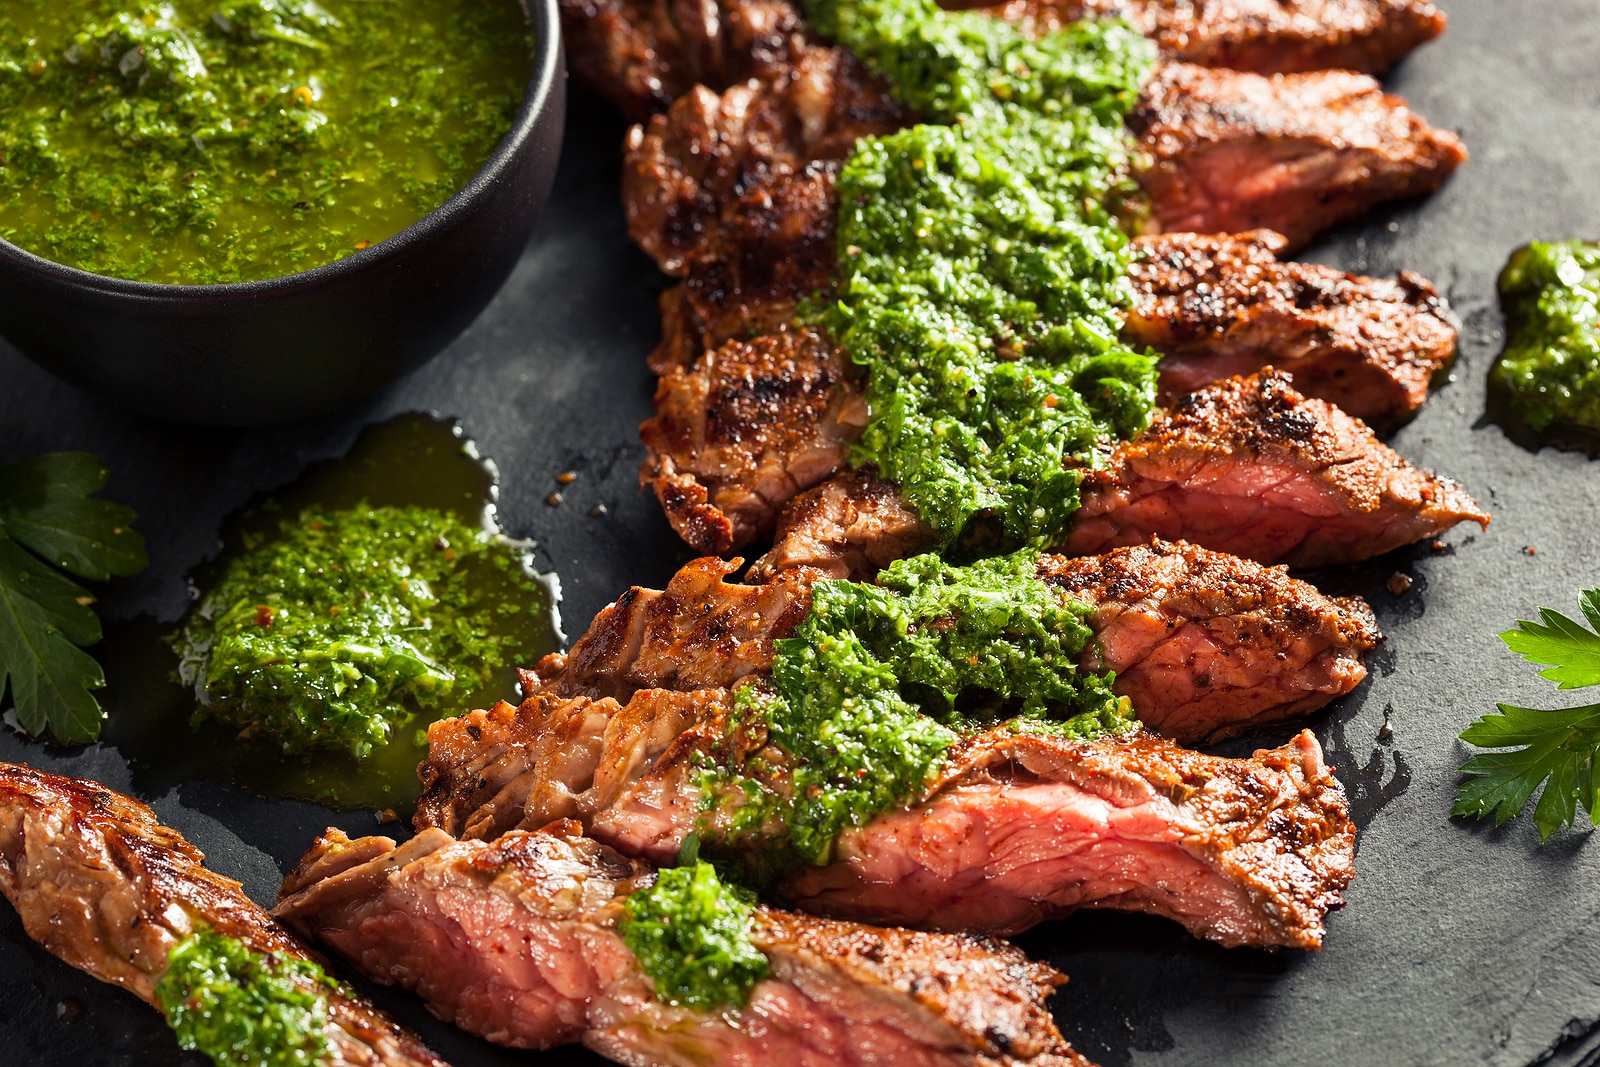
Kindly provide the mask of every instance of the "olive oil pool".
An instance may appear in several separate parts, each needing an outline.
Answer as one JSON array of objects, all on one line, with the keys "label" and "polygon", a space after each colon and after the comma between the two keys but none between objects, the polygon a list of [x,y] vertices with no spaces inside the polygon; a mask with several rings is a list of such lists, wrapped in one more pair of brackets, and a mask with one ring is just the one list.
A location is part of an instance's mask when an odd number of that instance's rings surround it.
[{"label": "olive oil pool", "polygon": [[28,251],[69,266],[120,278],[175,284],[211,284],[265,279],[316,268],[392,236],[441,205],[482,167],[511,124],[532,72],[532,38],[520,0],[182,0],[141,4],[120,0],[0,0],[0,236]]}]

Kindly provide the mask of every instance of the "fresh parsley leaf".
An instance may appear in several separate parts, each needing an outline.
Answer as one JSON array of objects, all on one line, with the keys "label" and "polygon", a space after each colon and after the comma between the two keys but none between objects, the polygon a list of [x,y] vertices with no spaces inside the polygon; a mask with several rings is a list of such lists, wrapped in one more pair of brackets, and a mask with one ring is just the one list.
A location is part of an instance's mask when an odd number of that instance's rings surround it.
[{"label": "fresh parsley leaf", "polygon": [[147,564],[144,539],[131,528],[135,512],[121,505],[92,497],[105,483],[107,471],[98,458],[82,451],[46,455],[0,469],[0,521],[9,537],[51,564],[81,578],[98,581],[139,573]]},{"label": "fresh parsley leaf", "polygon": [[[1461,733],[1461,739],[1481,748],[1502,750],[1473,754],[1460,769],[1469,778],[1459,787],[1452,814],[1484,818],[1492,813],[1498,826],[1518,816],[1542,784],[1543,790],[1533,812],[1542,843],[1563,826],[1573,825],[1581,809],[1592,825],[1600,825],[1600,703],[1548,711],[1499,703],[1499,714],[1484,716]],[[1580,594],[1580,609],[1593,630],[1552,609],[1539,608],[1542,623],[1520,620],[1517,628],[1499,635],[1508,647],[1528,661],[1548,668],[1538,673],[1564,690],[1600,685],[1600,589],[1588,589]]]},{"label": "fresh parsley leaf", "polygon": [[1600,624],[1600,589],[1588,589],[1580,594],[1580,608],[1591,629],[1552,609],[1539,608],[1543,625],[1520,619],[1517,628],[1501,634],[1502,641],[1529,662],[1549,667],[1539,675],[1557,683],[1562,690],[1600,685]]},{"label": "fresh parsley leaf", "polygon": [[96,580],[135,573],[147,564],[143,538],[130,528],[135,515],[128,508],[90,496],[105,484],[105,469],[98,459],[85,453],[59,453],[0,468],[0,697],[9,689],[21,727],[34,736],[49,734],[60,743],[85,743],[97,739],[103,714],[92,692],[105,684],[100,665],[80,648],[100,641],[101,625],[91,606],[96,598],[76,582],[46,565],[45,560],[76,576]]},{"label": "fresh parsley leaf", "polygon": [[1545,786],[1533,814],[1542,841],[1547,841],[1561,826],[1573,824],[1580,807],[1587,815],[1591,824],[1600,824],[1600,775],[1596,771],[1596,758],[1600,751],[1600,704],[1550,711],[1499,704],[1500,713],[1488,715],[1468,727],[1460,736],[1463,740],[1483,748],[1508,750],[1476,753],[1460,769],[1470,778],[1459,787],[1452,815],[1484,818],[1492,813],[1498,826],[1519,815],[1541,784]]}]

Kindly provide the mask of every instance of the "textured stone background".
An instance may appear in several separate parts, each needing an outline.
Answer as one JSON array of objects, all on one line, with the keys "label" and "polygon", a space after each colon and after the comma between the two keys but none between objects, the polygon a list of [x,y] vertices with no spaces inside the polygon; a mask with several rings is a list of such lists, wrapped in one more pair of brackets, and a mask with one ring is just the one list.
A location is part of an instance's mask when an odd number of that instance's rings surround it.
[{"label": "textured stone background", "polygon": [[[1496,831],[1447,818],[1463,750],[1454,735],[1498,700],[1552,701],[1552,691],[1501,647],[1494,634],[1542,604],[1572,610],[1578,587],[1600,583],[1600,465],[1571,454],[1525,452],[1484,421],[1484,378],[1502,340],[1492,281],[1507,252],[1529,238],[1600,234],[1600,3],[1595,0],[1450,0],[1451,32],[1407,61],[1390,81],[1426,117],[1464,134],[1474,158],[1434,199],[1378,214],[1312,251],[1313,258],[1370,274],[1412,268],[1438,281],[1466,323],[1455,377],[1394,440],[1402,454],[1462,480],[1496,516],[1488,534],[1452,533],[1448,554],[1407,551],[1343,572],[1315,576],[1331,592],[1360,592],[1371,599],[1390,638],[1374,659],[1373,679],[1316,723],[1362,822],[1357,879],[1320,955],[1225,952],[1155,920],[1090,912],[1033,931],[1022,942],[1073,976],[1056,1003],[1063,1028],[1082,1051],[1108,1067],[1138,1064],[1594,1064],[1600,1056],[1600,853],[1585,834],[1562,834],[1541,848],[1530,824]],[[650,500],[635,494],[636,424],[648,414],[652,382],[642,362],[656,335],[656,271],[627,241],[616,196],[619,123],[601,104],[576,95],[558,188],[539,235],[507,288],[477,324],[437,361],[346,417],[261,432],[204,431],[145,422],[56,382],[0,342],[0,463],[51,450],[89,448],[110,461],[109,496],[135,506],[153,551],[150,571],[109,591],[107,616],[176,619],[186,604],[184,575],[216,550],[219,523],[255,493],[288,482],[309,462],[343,453],[362,427],[408,410],[454,415],[502,471],[501,515],[510,532],[539,541],[541,565],[560,573],[570,632],[630,583],[660,584],[686,556]],[[9,908],[0,913],[0,1063],[57,1067],[177,1063],[183,1059],[155,1013],[67,968],[30,943]],[[272,899],[282,873],[323,825],[372,833],[373,819],[294,803],[265,804],[230,786],[197,781],[146,799],[261,901]],[[460,1067],[484,1064],[597,1062],[583,1053],[511,1054],[474,1041],[428,1019],[412,999],[383,997]],[[52,752],[0,729],[0,756],[132,789],[138,786],[117,751]],[[581,472],[560,509],[545,505],[556,472]],[[1415,581],[1404,597],[1390,597],[1382,582],[1397,570]]]}]

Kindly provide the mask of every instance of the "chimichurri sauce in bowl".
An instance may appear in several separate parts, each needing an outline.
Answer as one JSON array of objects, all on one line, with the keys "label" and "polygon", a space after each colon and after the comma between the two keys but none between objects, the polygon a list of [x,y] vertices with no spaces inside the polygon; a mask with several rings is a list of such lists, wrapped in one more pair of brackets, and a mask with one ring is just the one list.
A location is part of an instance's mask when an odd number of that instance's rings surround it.
[{"label": "chimichurri sauce in bowl", "polygon": [[528,19],[519,0],[181,0],[144,4],[125,0],[0,0],[0,236],[35,255],[90,272],[141,281],[194,285],[260,280],[313,269],[394,235],[439,207],[483,166],[512,124],[534,64]]}]

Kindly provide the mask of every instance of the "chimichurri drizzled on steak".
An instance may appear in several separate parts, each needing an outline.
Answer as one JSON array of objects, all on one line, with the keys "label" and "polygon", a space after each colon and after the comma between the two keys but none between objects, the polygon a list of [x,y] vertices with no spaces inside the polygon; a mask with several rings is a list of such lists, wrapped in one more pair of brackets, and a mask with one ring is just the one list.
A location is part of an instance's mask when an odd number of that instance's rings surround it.
[{"label": "chimichurri drizzled on steak", "polygon": [[821,316],[854,361],[867,368],[866,398],[873,418],[855,452],[854,462],[876,464],[949,546],[981,515],[999,528],[998,545],[1044,544],[1061,535],[1077,506],[1082,465],[1093,464],[1097,441],[1134,435],[1147,424],[1155,402],[1155,358],[1119,341],[1122,315],[1130,299],[1128,243],[1113,214],[1134,194],[1128,175],[1127,116],[1155,62],[1154,46],[1122,22],[1089,20],[1035,38],[983,13],[944,13],[930,0],[872,0],[812,5],[816,28],[850,46],[926,124],[860,142],[839,176],[839,280],[834,301]]}]

